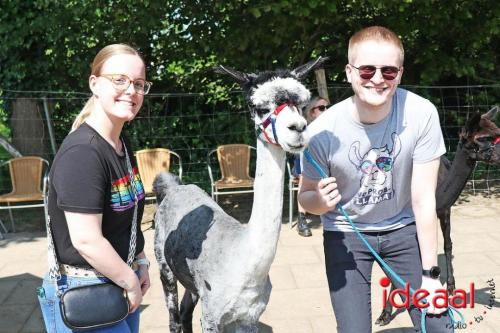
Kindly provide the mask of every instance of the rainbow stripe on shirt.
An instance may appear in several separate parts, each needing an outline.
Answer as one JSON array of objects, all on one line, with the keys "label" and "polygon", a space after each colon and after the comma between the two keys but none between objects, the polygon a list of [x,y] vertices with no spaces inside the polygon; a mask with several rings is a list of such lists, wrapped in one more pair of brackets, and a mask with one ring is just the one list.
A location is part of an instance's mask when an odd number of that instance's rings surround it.
[{"label": "rainbow stripe on shirt", "polygon": [[112,181],[111,190],[111,208],[115,211],[124,211],[134,207],[134,193],[131,186],[134,186],[136,190],[137,194],[137,199],[140,200],[145,197],[144,188],[140,176],[138,172],[137,167],[132,168],[133,180],[131,185],[129,174],[117,180]]}]

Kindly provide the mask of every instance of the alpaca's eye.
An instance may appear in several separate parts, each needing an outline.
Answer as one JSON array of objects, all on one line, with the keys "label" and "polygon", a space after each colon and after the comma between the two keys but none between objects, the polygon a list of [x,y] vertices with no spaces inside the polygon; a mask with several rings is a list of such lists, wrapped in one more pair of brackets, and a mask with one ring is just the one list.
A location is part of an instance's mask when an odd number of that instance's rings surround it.
[{"label": "alpaca's eye", "polygon": [[490,143],[492,141],[492,137],[486,136],[482,136],[484,137],[480,137],[476,139],[477,142],[482,143]]},{"label": "alpaca's eye", "polygon": [[269,113],[269,110],[261,108],[254,108],[254,110],[260,118],[261,117],[262,117],[268,113]]}]

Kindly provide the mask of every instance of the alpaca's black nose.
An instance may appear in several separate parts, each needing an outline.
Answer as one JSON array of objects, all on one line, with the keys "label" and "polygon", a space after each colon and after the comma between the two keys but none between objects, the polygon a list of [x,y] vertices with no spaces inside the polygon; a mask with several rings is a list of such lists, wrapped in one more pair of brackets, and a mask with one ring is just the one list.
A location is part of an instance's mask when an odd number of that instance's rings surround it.
[{"label": "alpaca's black nose", "polygon": [[295,131],[301,133],[306,129],[306,125],[290,125],[292,126],[288,126],[288,129],[292,131]]}]

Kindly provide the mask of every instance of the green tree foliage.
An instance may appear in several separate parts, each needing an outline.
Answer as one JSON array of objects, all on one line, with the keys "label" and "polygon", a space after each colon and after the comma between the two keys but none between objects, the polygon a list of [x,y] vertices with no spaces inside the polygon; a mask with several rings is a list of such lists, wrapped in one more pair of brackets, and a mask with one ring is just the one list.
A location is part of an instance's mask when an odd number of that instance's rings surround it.
[{"label": "green tree foliage", "polygon": [[[381,25],[389,27],[401,36],[405,47],[405,71],[403,83],[420,85],[445,84],[495,83],[499,81],[500,7],[498,0],[336,0],[165,0],[144,0],[140,2],[120,0],[0,0],[0,98],[18,96],[11,91],[69,91],[88,92],[88,77],[92,60],[100,48],[111,43],[124,42],[137,47],[144,55],[148,63],[148,79],[154,82],[151,93],[202,93],[196,102],[186,105],[190,100],[153,98],[147,101],[148,116],[170,116],[153,124],[160,131],[176,131],[169,137],[176,145],[194,147],[213,147],[221,138],[211,137],[203,141],[191,133],[238,133],[251,130],[252,124],[239,118],[214,119],[213,110],[229,110],[238,116],[246,109],[241,94],[229,94],[237,87],[229,79],[215,75],[211,69],[218,64],[225,64],[243,71],[252,71],[277,68],[291,68],[320,55],[331,57],[326,66],[328,83],[345,83],[343,72],[346,61],[348,39],[356,31],[368,25]],[[58,142],[66,135],[73,117],[83,105],[84,98],[73,103],[55,102],[53,114]],[[131,135],[140,147],[163,144],[142,134],[150,130],[151,122],[140,121],[131,126]],[[2,107],[10,115],[9,100],[5,99]],[[200,162],[204,158],[204,151],[197,156],[189,156]],[[187,121],[186,114],[198,117],[196,122]]]},{"label": "green tree foliage", "polygon": [[364,1],[298,0],[269,1],[265,0],[244,0],[206,1],[202,0],[132,1],[36,0],[32,1],[12,0],[1,0],[0,23],[0,80],[2,88],[18,90],[87,90],[87,77],[92,59],[96,52],[106,44],[117,42],[126,42],[138,47],[149,61],[149,76],[155,80],[154,91],[212,92],[220,97],[224,96],[209,69],[217,63],[222,62],[244,70],[266,69],[298,65],[318,55],[327,55],[331,57],[328,74],[331,81],[343,81],[342,71],[346,60],[346,44],[350,35],[364,26],[376,24],[387,26],[400,34],[406,49],[406,84],[460,83],[464,77],[473,82],[488,80],[497,82],[500,74],[498,67],[500,24],[500,4],[495,0],[456,1],[446,0],[368,0]]}]

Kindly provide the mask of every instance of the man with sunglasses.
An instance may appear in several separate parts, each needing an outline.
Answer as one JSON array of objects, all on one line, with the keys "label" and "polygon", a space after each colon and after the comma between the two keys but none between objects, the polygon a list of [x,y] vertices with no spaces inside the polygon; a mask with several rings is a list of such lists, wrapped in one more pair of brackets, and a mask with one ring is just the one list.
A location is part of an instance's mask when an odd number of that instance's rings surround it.
[{"label": "man with sunglasses", "polygon": [[[432,300],[437,290],[443,288],[438,275],[429,273],[437,268],[437,219],[435,211],[435,192],[440,155],[446,153],[436,108],[431,102],[411,92],[398,88],[403,72],[404,50],[400,39],[395,33],[384,27],[372,26],[355,33],[349,41],[348,63],[344,69],[355,95],[336,104],[324,112],[308,128],[311,137],[309,150],[313,158],[329,176],[323,180],[309,160],[303,159],[303,179],[298,200],[308,212],[320,215],[324,230],[325,263],[331,298],[339,332],[371,333],[371,272],[375,258],[356,234],[346,219],[335,207],[339,203],[368,242],[396,273],[414,289],[424,288],[430,293],[426,300]],[[451,332],[450,318],[441,304],[429,304],[425,325],[428,332]],[[420,332],[421,311],[410,302],[408,309],[414,327]],[[406,287],[396,284],[398,288]]]}]

